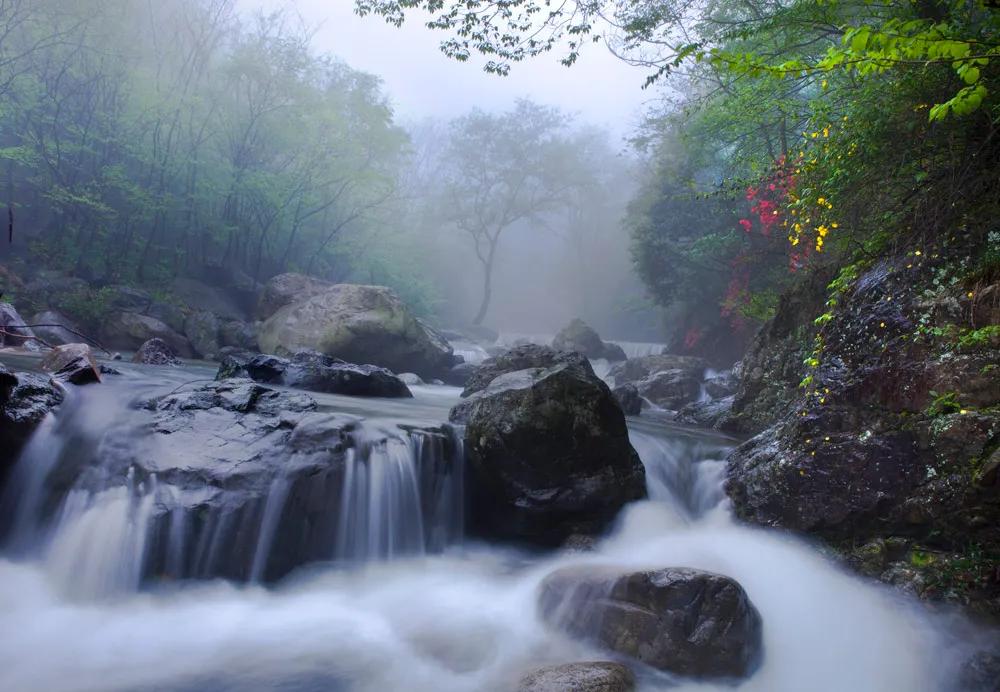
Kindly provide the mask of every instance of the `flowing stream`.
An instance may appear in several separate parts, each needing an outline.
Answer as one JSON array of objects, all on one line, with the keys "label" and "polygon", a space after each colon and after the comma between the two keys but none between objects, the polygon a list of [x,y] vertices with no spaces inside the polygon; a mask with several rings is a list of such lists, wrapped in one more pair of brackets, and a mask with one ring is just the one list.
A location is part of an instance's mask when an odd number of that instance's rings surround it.
[{"label": "flowing stream", "polygon": [[[122,367],[123,375],[74,392],[59,415],[44,423],[25,451],[1,506],[8,536],[0,567],[0,689],[14,691],[161,691],[514,690],[520,676],[541,665],[609,657],[544,627],[535,610],[538,583],[553,570],[578,563],[611,564],[626,568],[693,567],[730,575],[742,584],[763,617],[765,652],[761,668],[736,689],[763,692],[948,691],[968,645],[957,619],[930,612],[898,593],[845,574],[811,545],[783,533],[741,526],[733,520],[722,488],[725,455],[735,442],[715,433],[677,426],[649,415],[630,421],[632,440],[646,467],[650,499],[625,508],[614,529],[591,552],[531,553],[462,538],[460,463],[443,466],[448,438],[420,433],[415,427],[440,424],[459,395],[457,388],[417,386],[412,400],[381,400],[315,395],[324,408],[357,418],[341,494],[329,503],[330,542],[318,548],[318,561],[267,587],[259,583],[281,548],[275,534],[285,513],[292,481],[280,473],[268,477],[263,499],[241,514],[219,513],[192,527],[177,511],[194,491],[174,479],[108,466],[103,472],[125,474],[114,484],[72,488],[52,500],[53,469],[78,455],[114,458],[114,445],[145,444],[134,401],[213,376],[214,369],[198,365],[171,369]],[[678,679],[639,668],[640,689],[713,690],[733,687]],[[205,577],[227,573],[217,562],[237,559],[227,550],[245,540],[244,582]],[[109,440],[102,433],[111,428],[136,432]],[[152,560],[160,579],[147,579]],[[239,520],[241,531],[224,525]]]}]

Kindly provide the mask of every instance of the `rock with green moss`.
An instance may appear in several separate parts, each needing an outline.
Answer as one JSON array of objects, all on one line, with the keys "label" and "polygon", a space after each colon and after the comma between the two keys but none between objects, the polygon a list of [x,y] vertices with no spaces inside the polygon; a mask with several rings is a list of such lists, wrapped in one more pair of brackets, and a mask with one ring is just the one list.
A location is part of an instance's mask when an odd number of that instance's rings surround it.
[{"label": "rock with green moss", "polygon": [[414,372],[425,378],[436,378],[455,364],[452,348],[438,333],[413,315],[393,291],[386,287],[348,284],[337,284],[297,302],[285,305],[262,323],[258,334],[260,347],[265,352],[286,356],[304,350],[312,350],[350,362],[370,363],[398,372]]}]

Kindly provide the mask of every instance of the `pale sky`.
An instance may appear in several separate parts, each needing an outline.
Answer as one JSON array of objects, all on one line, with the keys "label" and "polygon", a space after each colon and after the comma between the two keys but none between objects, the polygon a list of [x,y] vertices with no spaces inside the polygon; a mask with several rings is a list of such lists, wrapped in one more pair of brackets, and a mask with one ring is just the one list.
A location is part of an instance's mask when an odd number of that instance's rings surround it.
[{"label": "pale sky", "polygon": [[646,73],[642,68],[630,67],[616,58],[601,44],[588,45],[575,66],[567,68],[559,64],[557,52],[514,65],[510,77],[485,74],[475,62],[457,63],[440,53],[438,46],[445,34],[427,29],[415,15],[399,29],[386,24],[380,17],[360,18],[353,14],[353,0],[238,0],[243,11],[268,10],[289,6],[299,13],[309,27],[317,28],[314,43],[319,51],[336,55],[353,67],[380,76],[400,118],[404,120],[418,120],[429,116],[447,118],[459,115],[476,106],[490,111],[509,108],[518,97],[528,97],[540,103],[558,106],[577,115],[579,121],[604,126],[618,138],[627,135],[636,123],[643,104],[654,97],[655,92],[641,90]]}]

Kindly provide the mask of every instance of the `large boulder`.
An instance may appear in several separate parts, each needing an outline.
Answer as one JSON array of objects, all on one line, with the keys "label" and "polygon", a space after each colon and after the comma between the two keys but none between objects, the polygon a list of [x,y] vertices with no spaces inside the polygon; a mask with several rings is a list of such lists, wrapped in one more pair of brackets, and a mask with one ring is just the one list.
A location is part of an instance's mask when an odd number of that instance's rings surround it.
[{"label": "large boulder", "polygon": [[193,278],[181,277],[173,280],[171,284],[171,291],[175,300],[195,312],[209,312],[221,319],[246,320],[249,316],[239,302],[224,289]]},{"label": "large boulder", "polygon": [[197,311],[189,314],[185,320],[184,329],[185,335],[191,344],[196,355],[202,358],[209,358],[216,355],[220,348],[219,338],[220,334],[219,320],[214,313],[206,311]]},{"label": "large boulder", "polygon": [[385,287],[347,284],[336,284],[307,299],[284,306],[262,324],[259,333],[259,344],[264,352],[283,355],[303,350],[313,350],[351,362],[371,363],[398,372],[415,372],[425,378],[437,377],[455,364],[452,349],[446,340],[412,314],[394,292]]},{"label": "large boulder", "polygon": [[572,663],[541,668],[522,678],[519,684],[518,692],[630,692],[635,689],[635,677],[629,668],[617,662],[596,661]]},{"label": "large boulder", "polygon": [[625,573],[614,567],[584,566],[560,569],[543,580],[539,601],[542,619],[573,636],[587,640],[656,668],[683,676],[719,678],[741,678],[750,674],[759,663],[762,651],[762,622],[759,614],[742,587],[729,577],[688,568],[672,568]]},{"label": "large boulder", "polygon": [[101,382],[100,368],[96,362],[89,346],[81,343],[72,343],[64,345],[57,346],[47,353],[41,361],[41,367],[44,371],[52,373],[54,378],[61,381],[79,385]]},{"label": "large boulder", "polygon": [[255,381],[267,384],[275,384],[319,392],[358,396],[403,398],[413,397],[407,385],[390,371],[373,365],[356,365],[313,352],[298,352],[290,359],[267,355],[258,355],[242,362],[237,356],[227,356],[221,364],[217,380],[236,376],[249,377]]},{"label": "large boulder", "polygon": [[730,412],[733,404],[734,396],[731,395],[720,399],[712,399],[690,403],[679,410],[675,418],[677,421],[702,427],[715,428],[723,421]]},{"label": "large boulder", "polygon": [[12,373],[0,363],[0,489],[25,444],[48,413],[54,409],[62,402],[63,392],[45,376],[34,373]]},{"label": "large boulder", "polygon": [[624,415],[607,386],[595,376],[588,362],[577,354],[581,362],[563,361],[547,367],[535,367],[502,374],[451,410],[450,420],[466,424],[465,435],[471,527],[482,535],[526,542],[555,547],[574,534],[596,534],[602,531],[626,503],[645,497],[645,471],[629,440]]},{"label": "large boulder", "polygon": [[476,392],[484,390],[497,376],[507,373],[532,368],[545,368],[564,363],[590,369],[589,364],[584,356],[576,352],[558,351],[548,346],[532,344],[522,344],[500,353],[486,360],[473,370],[470,376],[468,376],[462,396],[467,397]]},{"label": "large boulder", "polygon": [[35,314],[31,319],[31,324],[40,325],[33,328],[34,332],[48,344],[54,346],[78,342],[80,337],[73,331],[80,331],[73,321],[60,313],[52,310],[47,310]]},{"label": "large boulder", "polygon": [[17,311],[11,304],[0,302],[0,347],[18,347],[26,350],[37,351],[42,350],[39,342],[35,339],[35,335],[31,328],[23,326],[27,324]]},{"label": "large boulder", "polygon": [[579,352],[591,359],[606,359],[612,361],[626,361],[626,355],[623,349],[616,344],[604,342],[595,330],[578,318],[573,320],[556,335],[552,343],[552,347],[558,350]]},{"label": "large boulder", "polygon": [[163,340],[179,357],[189,358],[193,356],[193,351],[189,341],[160,320],[150,316],[128,311],[115,311],[105,317],[100,332],[102,342],[108,347],[125,350],[135,350],[151,339]]},{"label": "large boulder", "polygon": [[143,343],[136,351],[131,362],[148,365],[174,365],[179,363],[176,352],[163,339],[153,338]]},{"label": "large boulder", "polygon": [[306,300],[311,297],[328,290],[334,285],[330,282],[298,273],[283,273],[273,277],[264,284],[259,297],[255,312],[256,319],[265,320],[272,316],[280,309],[288,305]]}]

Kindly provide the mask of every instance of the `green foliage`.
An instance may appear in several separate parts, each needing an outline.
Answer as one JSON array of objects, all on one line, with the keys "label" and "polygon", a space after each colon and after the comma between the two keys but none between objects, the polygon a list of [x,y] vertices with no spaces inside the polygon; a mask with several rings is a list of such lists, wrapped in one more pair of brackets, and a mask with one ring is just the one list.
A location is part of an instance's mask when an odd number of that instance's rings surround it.
[{"label": "green foliage", "polygon": [[994,344],[1000,343],[1000,325],[991,325],[977,329],[965,329],[960,331],[958,335],[957,342],[960,349],[971,350],[992,346]]},{"label": "green foliage", "polygon": [[951,391],[940,393],[931,390],[930,394],[932,399],[925,410],[925,415],[932,418],[960,412],[962,407],[959,401],[957,392]]}]

